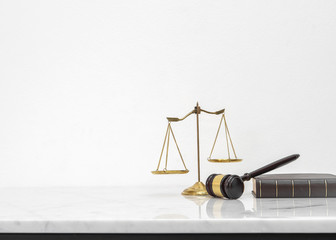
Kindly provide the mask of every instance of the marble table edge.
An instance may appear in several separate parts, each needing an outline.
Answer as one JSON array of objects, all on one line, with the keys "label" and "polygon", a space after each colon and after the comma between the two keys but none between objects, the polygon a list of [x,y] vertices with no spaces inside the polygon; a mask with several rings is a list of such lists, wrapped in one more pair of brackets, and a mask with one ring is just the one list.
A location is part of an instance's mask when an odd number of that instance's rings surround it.
[{"label": "marble table edge", "polygon": [[336,233],[336,219],[292,219],[230,219],[226,220],[208,219],[204,220],[196,219],[184,220],[180,219],[174,220],[159,219],[151,220],[120,220],[78,221],[74,220],[38,221],[0,221],[0,233],[112,233],[201,233]]}]

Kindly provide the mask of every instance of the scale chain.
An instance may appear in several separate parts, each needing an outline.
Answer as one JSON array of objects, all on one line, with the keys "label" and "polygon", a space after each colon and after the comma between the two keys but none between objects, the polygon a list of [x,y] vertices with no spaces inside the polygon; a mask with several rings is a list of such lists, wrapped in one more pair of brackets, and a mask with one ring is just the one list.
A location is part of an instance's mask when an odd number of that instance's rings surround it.
[{"label": "scale chain", "polygon": [[181,153],[176,140],[172,129],[170,126],[170,131],[173,137],[173,139],[175,143],[177,148],[183,164],[185,168],[186,171],[187,169],[187,168],[184,161]]},{"label": "scale chain", "polygon": [[224,122],[227,130],[231,145],[233,151],[235,156],[235,158],[237,158],[236,154],[232,141],[229,130],[227,124],[225,117],[224,115]]},{"label": "scale chain", "polygon": [[221,120],[220,119],[220,124],[218,129],[216,135],[213,146],[212,147],[210,154],[209,159],[211,159],[212,154],[217,140],[221,126],[223,119],[224,115],[223,113]]},{"label": "scale chain", "polygon": [[231,159],[230,156],[229,144],[228,137],[228,131],[226,122],[224,114],[223,113],[225,128],[225,132],[226,142],[228,154],[228,159]]},{"label": "scale chain", "polygon": [[164,170],[167,170],[168,154],[169,147],[169,143],[170,137],[171,127],[170,123],[168,124],[169,130],[167,142],[167,146],[166,157],[165,166]]},{"label": "scale chain", "polygon": [[169,122],[168,124],[165,136],[163,145],[160,156],[159,162],[156,170],[158,170],[160,166],[161,161],[164,149],[167,138],[167,137],[169,130]]}]

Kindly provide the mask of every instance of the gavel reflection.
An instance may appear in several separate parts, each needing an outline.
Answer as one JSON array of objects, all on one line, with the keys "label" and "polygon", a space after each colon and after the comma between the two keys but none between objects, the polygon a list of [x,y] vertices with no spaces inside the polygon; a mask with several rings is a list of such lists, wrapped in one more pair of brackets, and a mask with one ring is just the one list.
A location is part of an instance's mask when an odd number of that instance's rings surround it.
[{"label": "gavel reflection", "polygon": [[246,212],[244,204],[239,200],[229,201],[224,201],[220,199],[216,198],[211,198],[207,203],[206,208],[206,212],[209,218],[215,218],[219,219],[224,218],[242,218],[245,216]]}]

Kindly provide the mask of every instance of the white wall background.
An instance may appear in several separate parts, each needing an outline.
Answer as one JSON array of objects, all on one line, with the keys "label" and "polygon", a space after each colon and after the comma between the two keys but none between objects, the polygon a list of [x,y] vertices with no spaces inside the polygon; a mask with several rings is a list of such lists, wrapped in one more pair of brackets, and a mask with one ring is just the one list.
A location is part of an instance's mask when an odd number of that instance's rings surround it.
[{"label": "white wall background", "polygon": [[[204,114],[200,116],[201,131],[202,181],[211,173],[243,173],[292,153],[300,153],[302,158],[277,172],[325,172],[336,173],[336,110],[336,1],[294,1],[206,1],[192,0],[146,1],[124,0],[114,1],[0,1],[0,186],[17,186],[148,185],[181,185],[181,190],[196,181],[196,153],[195,118],[191,117],[183,122],[174,124],[173,128],[190,173],[186,175],[166,176],[154,176],[149,172],[156,168],[166,127],[166,116],[179,117],[192,110],[197,100],[202,107],[211,111],[226,108],[228,122],[237,153],[245,160],[241,163],[215,164],[206,162],[220,118]],[[171,152],[170,166],[178,166],[176,152]],[[223,145],[214,152],[218,156],[226,150]]]}]

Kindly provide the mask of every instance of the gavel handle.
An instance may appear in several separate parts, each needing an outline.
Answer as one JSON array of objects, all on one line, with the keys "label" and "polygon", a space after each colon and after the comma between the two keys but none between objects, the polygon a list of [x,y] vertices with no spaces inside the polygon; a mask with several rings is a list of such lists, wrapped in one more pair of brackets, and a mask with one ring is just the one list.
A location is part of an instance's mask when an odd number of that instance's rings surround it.
[{"label": "gavel handle", "polygon": [[285,165],[295,160],[301,156],[298,154],[294,154],[289,156],[288,156],[276,161],[269,164],[256,170],[249,173],[246,173],[241,177],[243,181],[247,181],[251,179],[252,178],[270,171]]}]

